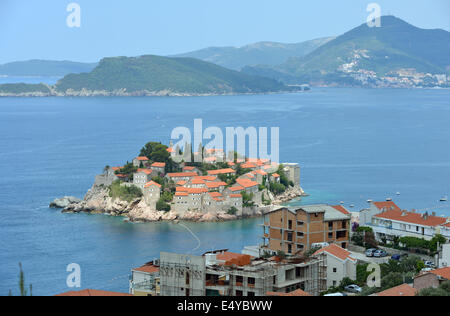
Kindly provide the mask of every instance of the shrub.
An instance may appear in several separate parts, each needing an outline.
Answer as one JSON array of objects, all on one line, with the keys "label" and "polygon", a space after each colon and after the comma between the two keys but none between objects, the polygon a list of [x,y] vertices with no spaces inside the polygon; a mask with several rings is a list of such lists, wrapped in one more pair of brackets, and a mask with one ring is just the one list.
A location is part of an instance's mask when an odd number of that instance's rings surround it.
[{"label": "shrub", "polygon": [[109,196],[113,198],[118,198],[124,201],[130,202],[143,196],[141,189],[133,185],[131,186],[123,186],[119,180],[115,180],[109,188]]},{"label": "shrub", "polygon": [[235,207],[231,207],[227,212],[227,214],[232,215],[236,215],[238,213],[238,209]]},{"label": "shrub", "polygon": [[157,202],[156,207],[157,211],[161,211],[168,212],[171,210],[171,206],[168,203],[164,202],[165,201],[161,199]]}]

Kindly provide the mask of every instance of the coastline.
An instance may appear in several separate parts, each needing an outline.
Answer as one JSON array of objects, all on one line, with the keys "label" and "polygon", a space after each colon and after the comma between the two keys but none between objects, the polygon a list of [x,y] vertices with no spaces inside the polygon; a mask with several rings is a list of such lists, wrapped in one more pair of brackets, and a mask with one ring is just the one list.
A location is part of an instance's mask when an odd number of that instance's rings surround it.
[{"label": "coastline", "polygon": [[166,212],[154,210],[148,207],[142,199],[136,199],[129,202],[118,199],[114,199],[109,196],[108,190],[102,187],[94,185],[87,193],[83,200],[71,203],[62,209],[61,213],[69,213],[76,214],[80,213],[95,214],[100,214],[119,217],[124,217],[126,222],[139,223],[172,222],[182,221],[189,222],[224,222],[233,221],[250,218],[257,218],[262,216],[269,211],[295,199],[305,196],[305,193],[302,188],[298,187],[289,188],[283,193],[275,197],[276,198],[271,205],[264,206],[257,206],[244,208],[242,215],[238,216],[221,212],[209,213],[193,212],[189,211],[183,214],[178,214],[173,211]]}]

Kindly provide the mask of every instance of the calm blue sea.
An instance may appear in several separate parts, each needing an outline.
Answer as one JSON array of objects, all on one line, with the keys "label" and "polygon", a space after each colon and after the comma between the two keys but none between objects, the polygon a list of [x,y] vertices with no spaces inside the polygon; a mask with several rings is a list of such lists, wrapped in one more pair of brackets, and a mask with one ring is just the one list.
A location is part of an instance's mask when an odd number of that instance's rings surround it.
[{"label": "calm blue sea", "polygon": [[[22,261],[27,281],[33,284],[34,294],[49,295],[69,290],[66,286],[66,266],[71,263],[79,263],[82,270],[82,287],[127,292],[129,270],[157,257],[161,250],[189,253],[198,243],[182,225],[164,223],[150,224],[125,224],[122,219],[99,215],[81,215],[63,214],[46,206],[55,198],[67,195],[82,197],[106,164],[119,165],[135,157],[144,143],[151,140],[168,142],[171,130],[178,126],[192,127],[194,118],[202,118],[204,126],[280,127],[281,160],[302,163],[302,187],[312,195],[301,203],[337,203],[356,204],[355,210],[365,207],[367,199],[383,200],[391,196],[404,209],[436,207],[440,198],[450,194],[450,90],[375,90],[353,89],[315,89],[308,94],[174,98],[0,98],[0,215],[0,294],[7,295],[10,288],[17,295],[18,263]],[[227,248],[239,252],[244,245],[259,244],[260,218],[238,222],[214,224],[186,224],[202,241],[197,253],[216,248]],[[450,215],[450,208],[439,208],[438,214]]]}]

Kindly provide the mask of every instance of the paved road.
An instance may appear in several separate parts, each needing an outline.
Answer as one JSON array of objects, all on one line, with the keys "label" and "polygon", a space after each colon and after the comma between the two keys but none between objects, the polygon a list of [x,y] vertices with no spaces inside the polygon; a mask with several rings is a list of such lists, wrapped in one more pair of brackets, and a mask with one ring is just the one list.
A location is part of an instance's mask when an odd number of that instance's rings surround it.
[{"label": "paved road", "polygon": [[370,257],[366,257],[365,254],[356,252],[351,252],[353,257],[359,261],[364,261],[364,262],[380,264],[389,262],[390,258],[391,257],[380,258]]}]

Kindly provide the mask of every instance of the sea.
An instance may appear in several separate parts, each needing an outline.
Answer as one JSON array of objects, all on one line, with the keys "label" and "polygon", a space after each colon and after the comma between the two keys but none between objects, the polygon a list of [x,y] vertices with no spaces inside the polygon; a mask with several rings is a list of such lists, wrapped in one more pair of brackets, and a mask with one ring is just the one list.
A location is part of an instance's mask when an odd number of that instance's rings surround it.
[{"label": "sea", "polygon": [[295,162],[301,165],[301,185],[310,196],[290,204],[294,205],[324,203],[337,204],[341,202],[355,213],[367,206],[367,199],[383,201],[391,197],[403,209],[435,212],[439,215],[450,216],[450,205],[439,200],[450,193],[450,90],[438,90],[315,88],[309,92],[293,94],[193,97],[0,98],[0,270],[0,295],[18,295],[19,262],[23,268],[26,284],[32,284],[34,295],[51,295],[77,289],[69,287],[67,281],[72,271],[67,271],[69,265],[74,263],[80,266],[81,288],[128,292],[131,269],[158,258],[161,251],[199,255],[212,249],[228,249],[239,253],[245,245],[259,245],[262,241],[261,218],[222,223],[126,223],[123,218],[103,215],[62,214],[60,210],[47,208],[56,197],[71,196],[82,198],[106,165],[117,166],[133,159],[147,141],[160,141],[168,145],[173,128],[182,127],[193,129],[194,119],[203,119],[203,127],[279,127],[280,135],[279,153],[281,162]]}]

